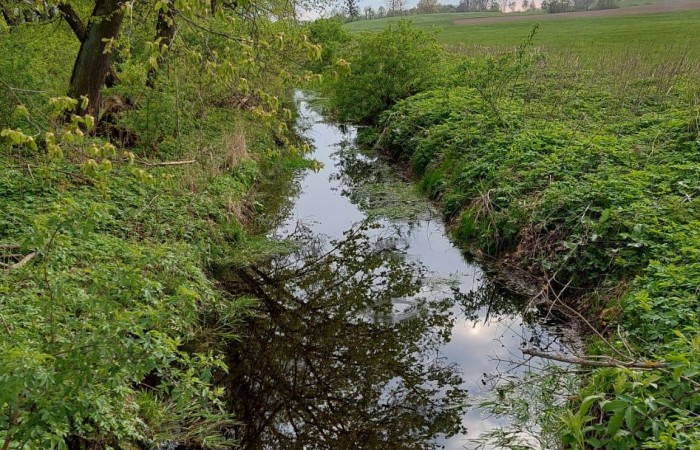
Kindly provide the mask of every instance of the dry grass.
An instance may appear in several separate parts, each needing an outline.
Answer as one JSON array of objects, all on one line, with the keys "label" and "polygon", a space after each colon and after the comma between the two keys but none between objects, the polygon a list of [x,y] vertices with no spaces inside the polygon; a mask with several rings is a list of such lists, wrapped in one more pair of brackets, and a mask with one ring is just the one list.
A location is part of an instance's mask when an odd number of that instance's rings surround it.
[{"label": "dry grass", "polygon": [[[218,145],[203,147],[195,157],[197,163],[181,167],[183,171],[180,181],[183,187],[195,194],[207,195],[205,191],[212,183],[215,178],[222,176],[246,162],[254,160],[253,155],[249,152],[245,126],[239,122],[232,130],[224,135]],[[227,216],[242,224],[247,223],[250,212],[248,203],[250,198],[240,198],[239,192],[231,192],[226,199],[224,206]]]},{"label": "dry grass", "polygon": [[235,167],[241,162],[250,159],[245,132],[242,125],[238,124],[231,133],[226,134],[223,139],[222,147],[223,151],[223,169],[229,169]]},{"label": "dry grass", "polygon": [[693,105],[691,111],[691,119],[690,126],[692,130],[696,132],[700,139],[700,92],[695,92],[693,100]]},{"label": "dry grass", "polygon": [[[695,80],[700,79],[700,59],[692,57],[691,50],[688,46],[668,47],[665,57],[651,59],[633,49],[624,54],[601,54],[594,56],[583,56],[575,52],[548,52],[536,46],[527,51],[533,63],[520,81],[527,92],[525,99],[555,94],[560,97],[557,102],[553,102],[551,111],[542,111],[540,105],[533,103],[530,111],[526,103],[523,116],[546,116],[553,120],[569,103],[587,95],[598,93],[625,100],[626,107],[635,114],[651,101],[661,106],[689,89],[698,89]],[[499,49],[464,45],[450,47],[453,54],[477,59],[488,57],[516,62],[517,48]],[[557,83],[556,89],[541,89],[546,86],[552,86],[553,82]],[[695,97],[700,97],[700,92],[695,92]]]},{"label": "dry grass", "polygon": [[192,192],[197,193],[201,192],[203,186],[209,185],[212,178],[215,178],[232,169],[244,162],[252,159],[251,155],[248,150],[246,134],[243,125],[239,123],[234,127],[232,131],[224,135],[219,145],[213,146],[207,146],[201,149],[199,153],[196,157],[197,163],[187,167],[184,169],[183,180],[184,185]]}]

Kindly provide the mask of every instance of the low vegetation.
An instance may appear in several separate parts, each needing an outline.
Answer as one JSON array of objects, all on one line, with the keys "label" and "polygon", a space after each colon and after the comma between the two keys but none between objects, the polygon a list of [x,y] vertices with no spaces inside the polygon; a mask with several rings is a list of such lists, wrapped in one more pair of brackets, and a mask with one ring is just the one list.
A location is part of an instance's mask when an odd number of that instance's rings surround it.
[{"label": "low vegetation", "polygon": [[[578,397],[557,417],[559,440],[568,448],[692,448],[700,443],[697,419],[700,408],[700,331],[697,318],[700,278],[700,176],[700,67],[683,49],[655,58],[598,58],[598,65],[532,47],[537,28],[523,45],[508,51],[464,52],[426,59],[425,53],[436,54],[437,37],[403,23],[378,33],[360,35],[338,55],[350,66],[349,76],[332,78],[325,86],[331,108],[339,117],[373,125],[360,135],[363,142],[380,149],[408,168],[426,195],[438,202],[458,241],[482,255],[526,270],[542,290],[538,296],[546,309],[559,308],[568,315],[587,322],[591,335]],[[366,73],[378,73],[374,59],[401,57],[409,73],[392,72],[391,65],[371,82]],[[429,82],[398,91],[393,87],[407,80],[423,80],[427,73]]]},{"label": "low vegetation", "polygon": [[[212,377],[225,370],[221,346],[235,335],[251,301],[221,290],[209,267],[228,264],[237,253],[254,259],[265,252],[250,234],[252,213],[265,207],[254,200],[260,178],[302,164],[303,146],[288,129],[294,113],[287,101],[289,85],[301,85],[308,76],[298,68],[308,58],[317,59],[319,48],[309,43],[294,22],[286,19],[282,5],[266,4],[278,17],[274,22],[261,15],[249,20],[250,4],[236,6],[197,2],[144,2],[128,8],[121,1],[44,2],[49,9],[17,2],[0,2],[7,22],[0,24],[0,351],[0,442],[3,449],[38,448],[231,448],[235,443],[234,420],[221,404],[222,390],[212,384]],[[91,47],[90,38],[105,22],[118,27],[112,38],[94,39],[105,48]],[[76,81],[89,52],[88,65],[101,60],[99,72],[87,71],[87,84]],[[116,10],[103,14],[100,9],[118,3]]]}]

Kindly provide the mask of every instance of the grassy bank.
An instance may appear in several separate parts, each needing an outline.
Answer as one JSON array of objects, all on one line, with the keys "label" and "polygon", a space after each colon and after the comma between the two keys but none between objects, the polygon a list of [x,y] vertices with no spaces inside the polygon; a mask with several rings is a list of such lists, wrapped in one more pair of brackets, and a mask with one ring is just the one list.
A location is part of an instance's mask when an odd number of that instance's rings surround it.
[{"label": "grassy bank", "polygon": [[[467,246],[529,272],[542,290],[540,299],[547,305],[559,305],[571,316],[586,316],[590,325],[591,337],[578,398],[558,418],[560,439],[566,448],[691,448],[700,442],[696,421],[700,406],[697,309],[700,280],[698,177],[700,173],[700,107],[697,63],[680,52],[649,64],[637,59],[621,60],[615,54],[595,71],[572,60],[534,50],[531,42],[502,55],[464,57],[440,52],[435,40],[423,32],[402,25],[377,35],[360,35],[342,54],[353,72],[328,83],[330,103],[340,117],[373,125],[361,139],[387,152],[410,169],[425,194],[438,201],[458,240]],[[401,61],[406,73],[396,71],[392,60]]]},{"label": "grassy bank", "polygon": [[[265,209],[256,196],[259,179],[272,178],[304,164],[302,146],[288,130],[294,109],[286,101],[296,71],[288,66],[304,60],[296,49],[277,44],[278,57],[265,57],[239,21],[234,28],[224,17],[209,17],[204,31],[195,27],[178,29],[167,59],[163,48],[153,55],[156,11],[135,9],[114,48],[118,82],[103,91],[99,116],[78,114],[79,101],[64,97],[80,43],[64,19],[0,27],[0,259],[0,439],[5,448],[149,448],[172,445],[181,448],[232,448],[234,419],[222,406],[222,390],[211,385],[212,374],[225,369],[221,346],[235,335],[251,301],[221,290],[208,268],[230,264],[235,257],[256,258],[265,252],[265,243],[255,237],[253,217]],[[258,39],[284,30],[281,20],[274,23],[256,23]],[[247,55],[246,67],[227,57],[227,52]],[[197,47],[206,37],[206,49]],[[257,58],[266,60],[262,70]]]}]

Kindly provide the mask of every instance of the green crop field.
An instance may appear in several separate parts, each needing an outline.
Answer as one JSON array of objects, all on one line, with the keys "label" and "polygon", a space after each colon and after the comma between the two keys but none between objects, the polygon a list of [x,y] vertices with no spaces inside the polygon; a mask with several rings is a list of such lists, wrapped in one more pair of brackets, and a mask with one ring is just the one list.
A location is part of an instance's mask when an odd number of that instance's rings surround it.
[{"label": "green crop field", "polygon": [[[556,51],[594,60],[611,55],[627,59],[639,55],[650,61],[662,60],[669,55],[685,55],[694,59],[700,57],[700,9],[695,9],[643,14],[634,14],[635,8],[631,6],[623,11],[633,11],[628,16],[617,11],[610,15],[565,14],[560,16],[532,13],[515,17],[510,14],[494,13],[453,13],[411,16],[407,18],[416,26],[425,30],[436,30],[440,41],[462,51],[472,51],[476,49],[506,49],[516,46],[525,40],[535,25],[540,23],[534,44],[546,51]],[[353,32],[370,31],[380,31],[399,18],[391,18],[356,22],[345,26]],[[630,0],[626,3],[637,5],[653,3],[648,0]]]}]

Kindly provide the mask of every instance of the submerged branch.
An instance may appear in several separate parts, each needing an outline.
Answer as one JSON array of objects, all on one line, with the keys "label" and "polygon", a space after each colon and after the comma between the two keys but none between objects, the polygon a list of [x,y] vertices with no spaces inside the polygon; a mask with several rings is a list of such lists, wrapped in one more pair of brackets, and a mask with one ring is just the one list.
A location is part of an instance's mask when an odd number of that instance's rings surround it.
[{"label": "submerged branch", "polygon": [[622,367],[636,369],[659,369],[667,367],[667,363],[652,361],[622,361],[610,358],[603,360],[595,360],[587,359],[575,356],[566,356],[559,353],[552,354],[531,348],[521,348],[523,354],[564,363],[590,367]]}]

